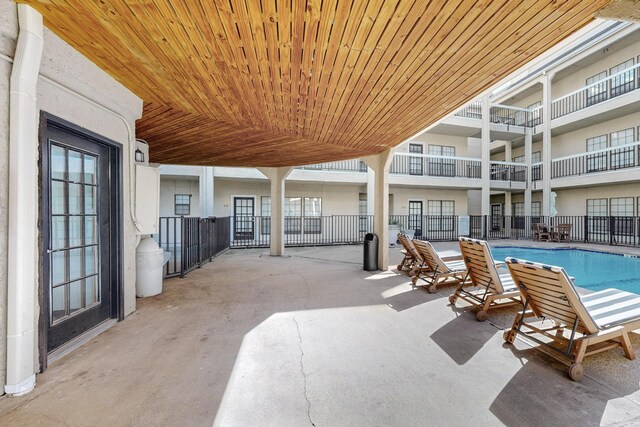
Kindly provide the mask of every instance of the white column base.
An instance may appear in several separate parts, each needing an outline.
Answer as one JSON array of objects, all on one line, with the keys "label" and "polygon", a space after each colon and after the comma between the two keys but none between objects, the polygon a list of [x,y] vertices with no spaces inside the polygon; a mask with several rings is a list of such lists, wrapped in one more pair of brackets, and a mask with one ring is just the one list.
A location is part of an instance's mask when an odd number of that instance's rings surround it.
[{"label": "white column base", "polygon": [[4,390],[6,394],[14,396],[20,396],[24,395],[28,393],[34,389],[36,385],[36,375],[32,373],[32,375],[20,383],[19,384],[11,385],[9,384],[5,385]]}]

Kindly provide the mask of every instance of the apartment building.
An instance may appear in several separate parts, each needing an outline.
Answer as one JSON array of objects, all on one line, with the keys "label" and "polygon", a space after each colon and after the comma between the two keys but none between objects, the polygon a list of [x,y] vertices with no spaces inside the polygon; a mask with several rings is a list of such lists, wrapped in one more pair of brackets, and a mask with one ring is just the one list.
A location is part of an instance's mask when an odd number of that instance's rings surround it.
[{"label": "apartment building", "polygon": [[[390,168],[389,189],[389,216],[403,216],[403,227],[424,234],[452,228],[452,221],[430,220],[429,217],[477,215],[489,216],[491,231],[519,230],[542,217],[632,217],[640,214],[640,142],[640,29],[638,25],[609,21],[603,21],[526,67],[522,73],[483,99],[473,102],[419,135],[396,147]],[[213,167],[200,168],[163,166],[161,216],[191,215],[196,216],[269,217],[269,182],[258,169]],[[305,218],[340,216],[363,216],[372,214],[372,174],[361,159],[295,167],[286,182],[286,215],[291,237],[304,232]],[[234,237],[240,240],[260,231],[257,223],[238,220]],[[587,226],[606,231],[606,219]]]}]

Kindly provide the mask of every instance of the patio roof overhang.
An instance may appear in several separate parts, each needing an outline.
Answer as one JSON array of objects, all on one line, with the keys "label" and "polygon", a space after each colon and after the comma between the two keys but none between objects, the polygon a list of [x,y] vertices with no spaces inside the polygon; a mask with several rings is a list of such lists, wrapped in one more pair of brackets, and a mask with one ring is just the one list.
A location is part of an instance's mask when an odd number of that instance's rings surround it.
[{"label": "patio roof overhang", "polygon": [[143,118],[137,124],[137,136],[149,141],[152,162],[179,164],[242,166],[290,166],[374,155],[398,144],[450,113],[541,53],[588,23],[610,0],[530,0],[386,1],[290,0],[142,1],[24,0],[43,14],[45,25],[144,100]]}]

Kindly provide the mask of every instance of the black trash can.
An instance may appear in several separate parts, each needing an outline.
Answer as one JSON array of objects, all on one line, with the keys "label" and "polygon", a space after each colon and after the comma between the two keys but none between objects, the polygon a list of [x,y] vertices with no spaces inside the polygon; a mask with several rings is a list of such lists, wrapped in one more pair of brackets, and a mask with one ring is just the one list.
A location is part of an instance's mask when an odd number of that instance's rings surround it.
[{"label": "black trash can", "polygon": [[363,258],[363,269],[366,271],[374,271],[378,270],[377,260],[378,258],[378,236],[372,233],[367,233],[364,238],[363,251],[364,251]]}]

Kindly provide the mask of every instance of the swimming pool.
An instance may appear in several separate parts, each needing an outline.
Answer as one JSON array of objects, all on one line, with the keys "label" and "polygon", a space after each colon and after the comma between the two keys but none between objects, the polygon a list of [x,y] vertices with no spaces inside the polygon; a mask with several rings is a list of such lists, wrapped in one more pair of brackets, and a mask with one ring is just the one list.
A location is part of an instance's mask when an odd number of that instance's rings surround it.
[{"label": "swimming pool", "polygon": [[575,249],[544,249],[513,247],[493,247],[491,251],[494,259],[503,261],[508,256],[551,265],[562,266],[569,275],[576,278],[575,285],[594,291],[610,288],[615,288],[631,292],[640,293],[640,258],[628,257],[620,255]]}]

